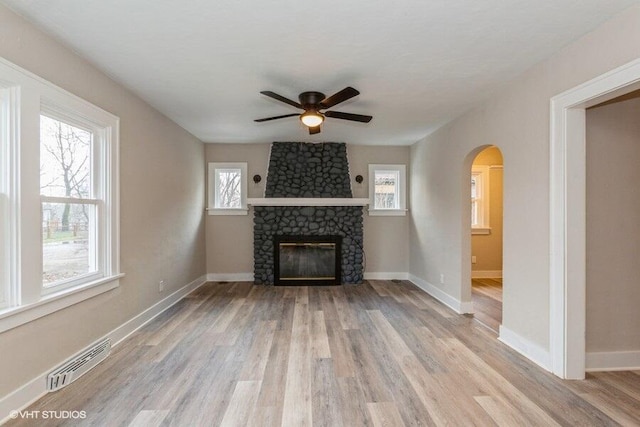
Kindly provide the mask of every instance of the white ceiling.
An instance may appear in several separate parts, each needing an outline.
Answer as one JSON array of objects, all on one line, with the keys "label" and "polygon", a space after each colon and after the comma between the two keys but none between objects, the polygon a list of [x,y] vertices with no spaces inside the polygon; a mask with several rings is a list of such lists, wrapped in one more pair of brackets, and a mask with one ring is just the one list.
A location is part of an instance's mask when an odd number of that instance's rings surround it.
[{"label": "white ceiling", "polygon": [[[315,2],[295,0],[0,0],[6,5],[63,41],[204,142],[269,142],[277,140],[340,141],[357,144],[410,145],[490,95],[520,73],[624,9],[639,2],[635,0],[327,0]],[[369,125],[328,118],[319,135],[310,136],[296,117],[254,124],[253,119],[297,112],[295,108],[258,94],[266,89],[297,101],[299,92],[314,90],[330,95],[347,86],[354,86],[362,94],[332,109],[375,116]]]}]

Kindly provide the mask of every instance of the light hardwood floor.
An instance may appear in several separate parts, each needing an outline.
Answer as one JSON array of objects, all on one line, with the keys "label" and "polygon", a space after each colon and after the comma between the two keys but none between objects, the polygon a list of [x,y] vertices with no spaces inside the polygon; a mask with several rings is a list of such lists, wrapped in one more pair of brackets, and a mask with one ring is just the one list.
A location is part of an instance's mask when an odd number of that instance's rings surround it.
[{"label": "light hardwood floor", "polygon": [[640,425],[640,372],[624,372],[590,375],[586,381],[563,381],[539,368],[496,340],[496,335],[469,317],[457,315],[408,282],[371,281],[361,285],[326,287],[288,287],[254,286],[248,283],[208,283],[116,347],[105,361],[69,386],[36,402],[28,410],[85,410],[87,418],[64,423],[54,420],[14,420],[7,425],[186,426],[399,426],[438,425],[461,426],[547,426]]},{"label": "light hardwood floor", "polygon": [[472,279],[472,300],[474,307],[474,318],[497,333],[499,332],[499,327],[502,322],[502,279]]}]

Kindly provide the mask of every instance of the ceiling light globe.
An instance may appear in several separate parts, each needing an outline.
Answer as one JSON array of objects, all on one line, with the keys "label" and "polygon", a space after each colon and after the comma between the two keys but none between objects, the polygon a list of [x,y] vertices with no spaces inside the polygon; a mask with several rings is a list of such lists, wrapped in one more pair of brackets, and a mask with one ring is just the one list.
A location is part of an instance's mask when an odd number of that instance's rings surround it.
[{"label": "ceiling light globe", "polygon": [[324,119],[324,116],[318,112],[314,111],[309,111],[304,113],[300,116],[300,120],[301,120],[303,124],[309,127],[316,127],[323,123]]}]

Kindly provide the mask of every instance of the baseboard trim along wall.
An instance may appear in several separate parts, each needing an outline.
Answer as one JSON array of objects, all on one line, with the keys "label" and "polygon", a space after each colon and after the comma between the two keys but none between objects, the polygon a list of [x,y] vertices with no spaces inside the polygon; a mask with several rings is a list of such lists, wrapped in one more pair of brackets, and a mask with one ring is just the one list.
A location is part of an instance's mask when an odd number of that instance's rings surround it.
[{"label": "baseboard trim along wall", "polygon": [[501,279],[502,277],[502,270],[472,270],[471,273],[471,277],[474,279],[486,279],[497,278]]},{"label": "baseboard trim along wall", "polygon": [[640,370],[640,351],[621,351],[619,352],[587,352],[585,361],[586,365],[585,370],[589,372],[603,371]]},{"label": "baseboard trim along wall", "polygon": [[367,280],[409,280],[409,274],[406,272],[364,272],[364,279]]},{"label": "baseboard trim along wall", "polygon": [[408,280],[433,297],[459,314],[473,313],[473,302],[462,302],[446,293],[432,284],[416,276],[410,274]]},{"label": "baseboard trim along wall", "polygon": [[207,273],[207,281],[214,282],[254,282],[254,273]]},{"label": "baseboard trim along wall", "polygon": [[[177,290],[165,298],[97,340],[75,354],[64,360],[75,357],[90,348],[96,343],[105,339],[110,338],[112,343],[112,348],[116,346],[125,339],[186,296],[207,282],[208,277],[204,275]],[[54,364],[48,370],[6,396],[0,399],[0,426],[8,421],[12,411],[22,410],[27,407],[47,393],[46,386],[48,374],[63,361],[59,361]]]},{"label": "baseboard trim along wall", "polygon": [[498,340],[502,342],[525,357],[549,372],[551,372],[552,363],[551,362],[551,353],[547,350],[532,342],[509,329],[502,325],[499,326],[499,335]]},{"label": "baseboard trim along wall", "polygon": [[[238,281],[247,282],[254,282],[254,273],[207,273],[207,280],[211,282],[234,282]],[[409,274],[406,272],[364,272],[364,280],[409,280]]]}]

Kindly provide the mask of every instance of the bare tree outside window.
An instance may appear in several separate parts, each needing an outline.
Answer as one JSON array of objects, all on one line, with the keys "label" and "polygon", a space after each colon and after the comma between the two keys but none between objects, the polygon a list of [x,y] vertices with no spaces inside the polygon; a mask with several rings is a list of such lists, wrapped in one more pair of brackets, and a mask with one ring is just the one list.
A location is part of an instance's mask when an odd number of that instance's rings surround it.
[{"label": "bare tree outside window", "polygon": [[59,120],[41,114],[40,119],[40,188],[42,199],[43,267],[43,285],[48,285],[85,274],[95,268],[90,248],[96,242],[90,242],[90,232],[91,224],[95,224],[95,203],[91,201],[91,157],[92,133]]},{"label": "bare tree outside window", "polygon": [[398,173],[397,171],[376,171],[375,176],[375,209],[397,209],[398,207],[397,197]]},{"label": "bare tree outside window", "polygon": [[241,208],[241,169],[216,169],[216,207],[221,208]]},{"label": "bare tree outside window", "polygon": [[[62,197],[85,198],[90,198],[90,155],[91,133],[57,120],[45,116],[41,116],[40,142],[41,146],[41,160],[40,169],[41,195]],[[62,231],[68,231],[70,226],[71,205],[66,203],[60,217]]]}]

